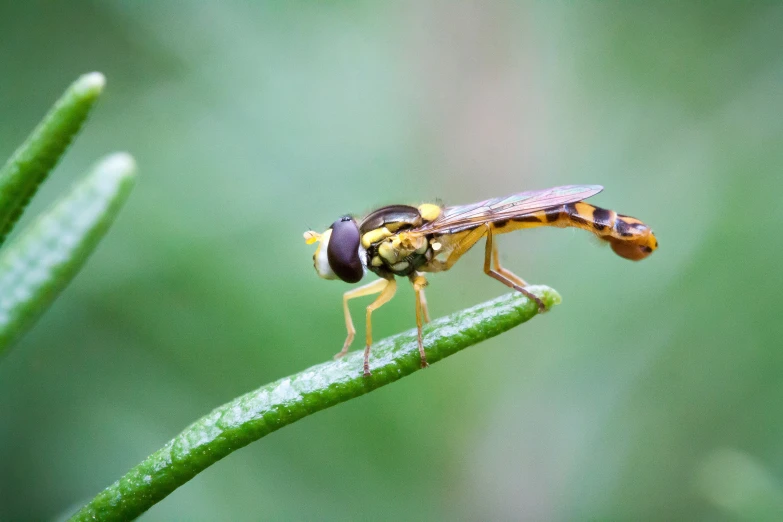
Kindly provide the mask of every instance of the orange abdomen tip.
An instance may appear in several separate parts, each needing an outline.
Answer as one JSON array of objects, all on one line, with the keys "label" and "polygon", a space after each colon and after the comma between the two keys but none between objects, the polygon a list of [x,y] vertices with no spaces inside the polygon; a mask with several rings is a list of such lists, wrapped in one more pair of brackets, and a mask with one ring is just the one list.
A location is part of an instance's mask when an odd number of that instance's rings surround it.
[{"label": "orange abdomen tip", "polygon": [[637,261],[647,257],[658,248],[658,241],[651,229],[639,220],[635,218],[618,214],[616,219],[612,236],[606,239],[608,239],[614,252],[620,256],[627,259]]}]

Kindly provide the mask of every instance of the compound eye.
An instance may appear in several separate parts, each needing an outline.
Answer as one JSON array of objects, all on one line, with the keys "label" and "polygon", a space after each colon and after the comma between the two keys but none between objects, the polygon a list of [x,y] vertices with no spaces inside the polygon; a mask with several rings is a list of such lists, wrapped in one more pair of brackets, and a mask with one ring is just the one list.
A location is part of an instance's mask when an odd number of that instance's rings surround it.
[{"label": "compound eye", "polygon": [[329,264],[335,274],[345,282],[354,283],[362,279],[364,270],[359,254],[360,234],[356,223],[350,216],[346,216],[333,223],[331,236],[327,249],[327,256]]}]

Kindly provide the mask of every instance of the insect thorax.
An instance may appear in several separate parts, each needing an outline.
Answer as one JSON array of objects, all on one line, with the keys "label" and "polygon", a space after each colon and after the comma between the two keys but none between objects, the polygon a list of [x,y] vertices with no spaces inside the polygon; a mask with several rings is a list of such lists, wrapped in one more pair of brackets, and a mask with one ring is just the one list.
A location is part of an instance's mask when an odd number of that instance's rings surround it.
[{"label": "insect thorax", "polygon": [[434,256],[427,236],[410,231],[424,223],[417,208],[400,205],[395,205],[377,210],[365,218],[360,225],[361,242],[367,253],[366,267],[383,278],[391,275],[402,276],[410,275],[430,260]]},{"label": "insect thorax", "polygon": [[389,275],[402,276],[409,276],[432,259],[433,253],[427,237],[422,235],[408,235],[403,232],[389,237],[371,245],[367,250],[367,265],[370,270],[383,278]]}]

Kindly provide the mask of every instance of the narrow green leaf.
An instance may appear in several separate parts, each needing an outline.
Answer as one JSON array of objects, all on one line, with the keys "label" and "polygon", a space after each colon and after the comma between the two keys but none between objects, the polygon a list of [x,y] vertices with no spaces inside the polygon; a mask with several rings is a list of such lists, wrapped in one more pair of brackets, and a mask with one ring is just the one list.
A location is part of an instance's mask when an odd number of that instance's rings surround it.
[{"label": "narrow green leaf", "polygon": [[0,354],[4,353],[11,343],[27,330],[80,270],[114,219],[133,186],[135,165],[133,160],[128,154],[118,153],[106,158],[68,194],[42,215],[0,253]]},{"label": "narrow green leaf", "polygon": [[[72,517],[72,521],[119,521],[134,519],[200,472],[229,454],[270,433],[316,412],[364,394],[418,371],[420,366],[415,329],[380,341],[374,345],[371,360],[372,377],[365,378],[362,371],[363,351],[352,352],[342,359],[321,364],[267,385],[222,405],[193,424],[98,495]],[[537,304],[518,293],[513,293],[437,320],[425,327],[424,342],[429,362],[434,363],[467,347],[504,332],[534,317],[538,311]],[[528,288],[544,301],[548,308],[560,302],[560,295],[550,287],[538,286]]]},{"label": "narrow green leaf", "polygon": [[0,171],[0,245],[6,237],[41,183],[55,165],[81,127],[91,107],[102,91],[106,81],[102,74],[94,72],[82,76],[70,86],[28,138],[15,152]]}]

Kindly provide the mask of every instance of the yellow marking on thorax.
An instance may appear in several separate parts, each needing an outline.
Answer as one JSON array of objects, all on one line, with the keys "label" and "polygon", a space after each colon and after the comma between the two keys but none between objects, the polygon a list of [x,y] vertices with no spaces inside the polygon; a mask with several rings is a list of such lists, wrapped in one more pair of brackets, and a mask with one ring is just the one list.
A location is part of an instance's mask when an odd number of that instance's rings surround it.
[{"label": "yellow marking on thorax", "polygon": [[397,263],[399,259],[398,255],[398,251],[395,249],[390,241],[385,241],[380,244],[378,248],[378,252],[379,256],[391,264]]},{"label": "yellow marking on thorax", "polygon": [[442,211],[441,207],[434,204],[426,203],[419,206],[418,210],[423,220],[429,222],[434,221],[438,217],[439,217]]},{"label": "yellow marking on thorax", "polygon": [[403,233],[392,236],[382,241],[378,246],[378,255],[390,264],[397,264],[414,253],[422,255],[427,252],[428,244],[427,239],[424,235],[410,234]]},{"label": "yellow marking on thorax", "polygon": [[371,245],[393,235],[393,232],[386,227],[382,227],[377,229],[372,230],[364,234],[361,239],[362,245],[365,249],[369,248]]},{"label": "yellow marking on thorax", "polygon": [[408,269],[410,265],[410,263],[406,261],[402,261],[400,262],[395,264],[391,266],[391,269],[396,272],[399,272]]}]

